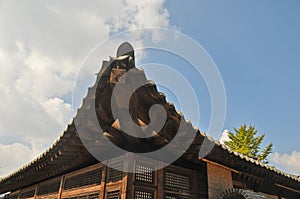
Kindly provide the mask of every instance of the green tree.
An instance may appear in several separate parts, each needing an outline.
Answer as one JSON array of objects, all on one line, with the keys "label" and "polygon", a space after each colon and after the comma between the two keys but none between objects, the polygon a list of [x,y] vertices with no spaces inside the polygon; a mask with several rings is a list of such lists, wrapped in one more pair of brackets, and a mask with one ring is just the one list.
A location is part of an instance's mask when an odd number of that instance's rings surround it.
[{"label": "green tree", "polygon": [[273,145],[272,143],[271,143],[264,148],[264,149],[260,151],[260,146],[265,136],[265,134],[259,135],[261,136],[256,136],[258,130],[256,130],[254,126],[250,125],[247,129],[247,125],[243,125],[238,128],[238,129],[234,128],[235,133],[229,132],[228,131],[228,136],[230,140],[224,142],[230,149],[237,152],[259,160],[265,163],[268,163],[267,158],[267,156],[271,153]]}]

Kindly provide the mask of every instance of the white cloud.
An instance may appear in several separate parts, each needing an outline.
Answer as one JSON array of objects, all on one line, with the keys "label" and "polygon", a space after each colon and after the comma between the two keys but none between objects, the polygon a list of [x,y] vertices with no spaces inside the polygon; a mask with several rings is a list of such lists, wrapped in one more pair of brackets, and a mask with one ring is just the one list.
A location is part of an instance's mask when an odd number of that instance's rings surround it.
[{"label": "white cloud", "polygon": [[222,133],[219,139],[220,143],[223,144],[224,144],[225,141],[229,141],[230,140],[228,136],[228,134],[229,130],[225,129]]},{"label": "white cloud", "polygon": [[168,19],[169,15],[168,11],[162,5],[163,1],[159,0],[147,1],[133,1],[127,0],[123,2],[125,6],[121,9],[125,10],[119,15],[113,15],[109,20],[109,24],[115,32],[121,29],[126,29],[146,27],[155,27],[159,26],[164,27],[168,27],[169,23]]},{"label": "white cloud", "polygon": [[[164,6],[164,0],[144,1],[131,1],[127,0],[109,1],[90,0],[88,4],[80,0],[52,1],[43,1],[35,0],[21,1],[12,0],[0,2],[0,133],[0,175],[5,175],[31,160],[52,144],[65,127],[72,117],[70,99],[74,82],[82,60],[95,45],[107,38],[116,31],[152,26],[169,27],[168,12]],[[117,46],[121,41],[117,44],[101,50],[104,55],[114,55]],[[131,39],[138,44],[143,43],[139,35],[134,35]],[[99,53],[97,69],[98,71],[102,55]],[[153,39],[157,39],[158,35],[153,33]],[[88,71],[89,75],[93,74],[97,71]]]},{"label": "white cloud", "polygon": [[38,148],[30,146],[30,147],[23,144],[17,143],[12,143],[14,144],[6,145],[0,144],[0,156],[1,158],[0,163],[1,167],[0,172],[0,178],[2,175],[2,178],[6,174],[14,171],[18,169],[19,165],[24,165],[30,161],[34,158],[38,156],[42,148]]},{"label": "white cloud", "polygon": [[[7,86],[4,88],[4,92],[0,92],[1,103],[0,104],[0,143],[15,142],[15,141],[22,142],[27,142],[33,139],[39,140],[42,145],[49,146],[52,141],[60,134],[65,124],[62,124],[62,119],[65,122],[69,120],[70,114],[68,117],[67,115],[70,111],[67,105],[62,106],[62,102],[52,103],[52,107],[47,106],[47,102],[52,100],[51,98],[44,101],[40,101],[33,97],[19,92],[12,87]],[[57,118],[55,114],[60,114],[64,119]],[[60,113],[57,113],[56,109],[59,109]],[[53,112],[51,113],[50,108]]]},{"label": "white cloud", "polygon": [[[72,109],[70,104],[64,102],[62,99],[58,98],[51,98],[46,100],[41,103],[42,106],[48,114],[52,116],[59,124],[64,125],[68,122],[68,120],[72,115]],[[63,112],[60,110],[64,110],[64,112]]]},{"label": "white cloud", "polygon": [[300,175],[300,152],[298,151],[292,151],[290,154],[286,153],[282,154],[277,152],[270,154],[269,159],[271,163],[275,163],[275,165],[279,168],[280,168],[289,173],[295,174],[296,175]]},{"label": "white cloud", "polygon": [[36,51],[37,50],[32,50],[22,61],[24,65],[24,69],[20,72],[20,76],[17,78],[15,86],[18,91],[22,93],[26,93],[32,96],[45,96],[49,97],[58,96],[62,96],[67,93],[72,89],[75,72],[73,69],[71,61],[65,60],[54,59],[50,57],[44,55]]}]

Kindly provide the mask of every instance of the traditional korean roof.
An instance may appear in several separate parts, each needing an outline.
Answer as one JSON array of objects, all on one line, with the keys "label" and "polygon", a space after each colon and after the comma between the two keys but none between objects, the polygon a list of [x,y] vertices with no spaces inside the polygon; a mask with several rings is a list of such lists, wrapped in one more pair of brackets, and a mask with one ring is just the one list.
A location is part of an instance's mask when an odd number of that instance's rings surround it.
[{"label": "traditional korean roof", "polygon": [[[10,191],[14,191],[19,189],[60,175],[98,162],[89,152],[83,144],[76,129],[75,120],[84,115],[85,118],[89,118],[87,115],[91,109],[96,109],[98,121],[107,134],[102,135],[108,137],[113,142],[129,150],[134,151],[137,146],[142,146],[147,150],[155,145],[158,148],[170,142],[173,138],[177,131],[180,121],[182,121],[183,128],[186,133],[197,132],[193,142],[189,148],[181,158],[196,163],[203,160],[198,156],[201,145],[206,137],[214,144],[213,150],[205,157],[205,160],[214,162],[225,166],[250,178],[254,176],[258,178],[271,180],[283,187],[290,187],[291,189],[300,190],[300,180],[297,176],[285,173],[273,167],[254,159],[235,152],[219,142],[215,141],[204,133],[194,128],[191,123],[185,120],[184,116],[177,112],[173,104],[167,102],[163,93],[158,92],[156,86],[152,81],[148,81],[143,70],[135,68],[134,63],[131,67],[135,77],[134,81],[146,82],[136,93],[131,107],[133,118],[139,124],[141,120],[146,123],[149,122],[148,112],[150,107],[154,104],[161,104],[167,112],[167,117],[166,124],[163,129],[150,139],[140,140],[129,137],[114,125],[114,120],[111,113],[107,108],[107,102],[110,101],[106,96],[112,93],[109,86],[109,79],[110,67],[115,60],[113,59],[107,62],[103,62],[103,66],[97,79],[94,85],[88,89],[87,95],[83,100],[82,106],[78,110],[72,121],[53,145],[38,157],[14,172],[0,180],[0,194]],[[90,131],[97,133],[92,126],[86,126]],[[118,51],[118,56],[125,55]],[[181,141],[185,141],[183,133]],[[100,140],[100,145],[105,143]],[[132,51],[130,56],[134,56]],[[178,147],[175,143],[174,148]]]},{"label": "traditional korean roof", "polygon": [[252,164],[254,164],[262,168],[264,168],[270,171],[274,172],[283,176],[289,178],[298,182],[300,182],[300,180],[299,176],[287,173],[280,170],[275,167],[262,162],[258,160],[254,159],[250,157],[234,151],[229,148],[229,147],[224,144],[222,144],[218,141],[214,141],[214,142],[217,146],[222,148],[225,151],[230,154],[232,154],[236,157],[242,160],[244,160]]}]

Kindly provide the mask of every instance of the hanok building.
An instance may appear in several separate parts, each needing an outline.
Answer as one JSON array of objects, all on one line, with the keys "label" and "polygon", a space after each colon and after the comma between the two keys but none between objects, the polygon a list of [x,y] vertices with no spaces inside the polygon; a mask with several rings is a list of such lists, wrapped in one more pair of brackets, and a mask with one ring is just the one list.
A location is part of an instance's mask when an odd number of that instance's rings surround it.
[{"label": "hanok building", "polygon": [[[214,146],[205,158],[199,157],[199,152],[204,140],[208,138],[204,133],[194,129],[175,108],[173,104],[167,102],[164,95],[157,91],[156,85],[152,82],[147,80],[143,71],[135,67],[133,48],[127,42],[118,47],[117,58],[112,59],[108,62],[104,61],[96,82],[93,87],[89,88],[88,93],[72,122],[56,142],[49,149],[34,160],[8,176],[0,180],[0,194],[7,193],[5,199],[23,199],[27,198],[36,199],[117,199],[178,199],[221,198],[225,199],[276,198],[300,198],[300,182],[299,177],[285,173],[251,158],[242,155],[232,151],[228,147],[209,139]],[[150,123],[149,111],[153,104],[161,104],[166,114],[165,124],[159,132],[153,132],[153,136],[145,138],[139,138],[126,134],[120,127],[126,125],[126,120],[120,121],[118,117],[115,121],[111,109],[112,105],[118,107],[120,115],[124,113],[122,95],[132,92],[129,86],[123,87],[119,94],[119,99],[112,100],[113,87],[120,81],[142,82],[142,86],[137,89],[130,98],[129,108],[132,121],[140,126],[144,126]],[[139,153],[144,153],[162,148],[171,142],[180,126],[182,133],[180,138],[181,142],[185,142],[185,135],[196,132],[191,144],[178,159],[168,166],[157,170],[157,165],[164,161],[162,157],[155,164],[140,160],[129,161],[125,158],[109,161],[104,164],[90,152],[99,152],[104,161],[118,156],[126,157],[126,154],[117,154],[112,152],[107,143],[110,142],[127,151]],[[173,143],[165,153],[172,155],[183,143]],[[130,70],[133,75],[130,79],[123,79],[123,75]],[[123,172],[125,167],[132,168],[133,172]],[[85,142],[92,143],[93,147],[87,149]],[[96,115],[97,123],[93,122],[92,112]],[[99,133],[97,124],[102,128],[103,132]],[[79,132],[85,131],[86,135],[82,136]]]}]

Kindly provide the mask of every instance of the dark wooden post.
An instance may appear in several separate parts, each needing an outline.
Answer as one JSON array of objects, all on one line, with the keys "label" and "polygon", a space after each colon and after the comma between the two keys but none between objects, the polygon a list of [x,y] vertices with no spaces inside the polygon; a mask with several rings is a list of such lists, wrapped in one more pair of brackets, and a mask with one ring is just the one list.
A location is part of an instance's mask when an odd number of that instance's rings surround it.
[{"label": "dark wooden post", "polygon": [[18,197],[16,198],[20,199],[21,189],[19,189]]},{"label": "dark wooden post", "polygon": [[[133,191],[134,177],[134,173],[131,173],[129,172],[125,175],[127,176],[126,179],[127,182],[126,183],[125,190],[126,188],[126,197],[123,199],[133,199],[134,196]],[[124,165],[128,167],[127,171],[128,170],[131,170],[128,168],[130,168],[134,169],[135,165],[135,163],[134,158],[129,156],[128,154],[126,157],[126,165]]]},{"label": "dark wooden post", "polygon": [[106,186],[107,176],[108,171],[107,173],[108,167],[105,165],[103,165],[102,174],[101,180],[100,191],[99,198],[101,199],[105,199]]},{"label": "dark wooden post", "polygon": [[193,173],[193,179],[194,183],[192,183],[193,187],[192,192],[193,190],[194,198],[200,198],[199,193],[200,184],[199,179],[199,170],[194,170]]},{"label": "dark wooden post", "polygon": [[35,188],[34,199],[37,199],[38,193],[39,183],[37,183]]},{"label": "dark wooden post", "polygon": [[65,175],[62,175],[61,178],[59,190],[58,195],[58,199],[61,199],[62,197],[63,188],[64,188]]},{"label": "dark wooden post", "polygon": [[[156,177],[157,181],[157,199],[159,199],[163,198],[164,193],[163,186],[164,168],[163,170],[163,168],[156,171],[156,173],[157,179]],[[162,163],[158,162],[158,166],[160,166],[160,164]]]}]

